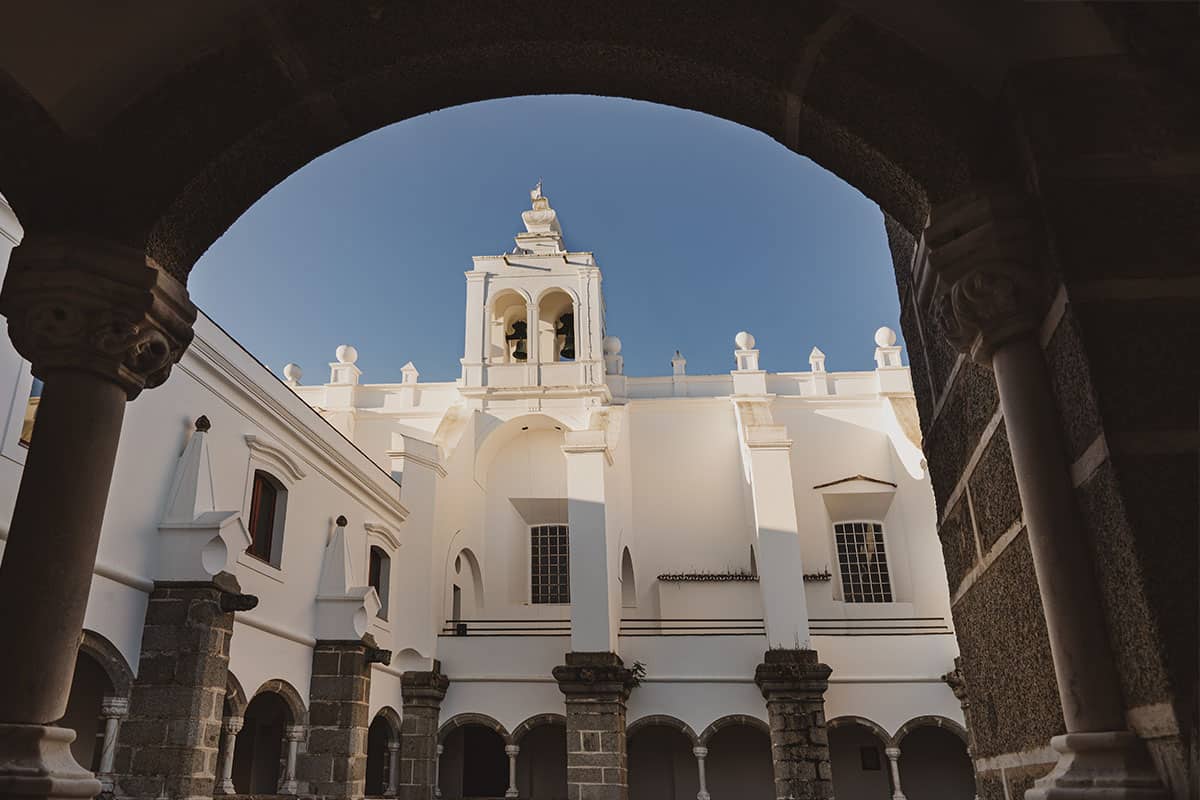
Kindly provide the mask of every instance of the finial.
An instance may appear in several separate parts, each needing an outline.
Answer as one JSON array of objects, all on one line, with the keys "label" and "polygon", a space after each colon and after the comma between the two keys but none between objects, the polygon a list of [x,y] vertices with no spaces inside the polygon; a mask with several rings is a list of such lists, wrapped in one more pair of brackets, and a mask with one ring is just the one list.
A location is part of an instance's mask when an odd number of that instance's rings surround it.
[{"label": "finial", "polygon": [[746,331],[740,331],[735,337],[735,344],[738,349],[743,350],[750,350],[754,348],[755,344],[755,339],[753,335]]},{"label": "finial", "polygon": [[535,201],[543,198],[543,181],[540,176],[535,186],[531,191],[530,196],[531,200]]},{"label": "finial", "polygon": [[345,527],[348,523],[347,519],[344,515],[340,515],[336,518],[335,523],[337,527]]},{"label": "finial", "polygon": [[207,432],[211,429],[211,423],[209,419],[206,415],[201,415],[195,420],[194,424],[195,430],[202,433]]},{"label": "finial", "polygon": [[895,331],[888,327],[884,326],[878,329],[874,335],[874,341],[878,347],[890,347],[895,345],[897,338]]},{"label": "finial", "polygon": [[356,362],[358,357],[358,351],[351,345],[343,344],[338,347],[335,352],[335,356],[341,364],[347,363],[352,364]]},{"label": "finial", "polygon": [[622,342],[617,336],[606,336],[603,341],[603,351],[605,355],[616,355],[620,354],[622,347]]},{"label": "finial", "polygon": [[287,382],[294,385],[299,383],[302,376],[302,371],[299,365],[292,363],[287,363],[283,369],[283,374]]}]

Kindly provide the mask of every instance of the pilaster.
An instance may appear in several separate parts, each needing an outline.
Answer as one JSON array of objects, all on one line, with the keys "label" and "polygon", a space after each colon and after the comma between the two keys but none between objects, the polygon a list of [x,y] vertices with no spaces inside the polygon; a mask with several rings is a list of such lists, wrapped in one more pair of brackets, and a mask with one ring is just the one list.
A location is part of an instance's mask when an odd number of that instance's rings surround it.
[{"label": "pilaster", "polygon": [[828,740],[823,699],[831,669],[819,661],[815,650],[799,649],[773,649],[766,652],[764,660],[756,669],[755,680],[766,701],[769,720],[776,793],[778,800],[830,800],[834,797]]},{"label": "pilaster", "polygon": [[132,686],[128,718],[123,725],[115,759],[116,793],[119,797],[180,800],[212,798],[216,778],[230,647],[235,611],[253,609],[258,599],[241,593],[235,577],[223,572],[211,582],[157,582],[148,602],[137,676]]},{"label": "pilaster", "polygon": [[605,473],[610,459],[605,431],[601,430],[567,431],[563,448],[567,464],[567,502],[568,506],[572,649],[577,652],[612,652],[616,650],[617,628],[612,580],[610,575],[607,538]]},{"label": "pilaster", "polygon": [[430,671],[406,671],[401,677],[403,710],[399,767],[396,796],[403,800],[432,800],[436,786],[438,755],[437,735],[439,722],[440,706],[449,686],[449,679],[441,673],[439,662],[435,660]]},{"label": "pilaster", "polygon": [[614,652],[572,652],[566,654],[566,664],[554,668],[553,675],[565,697],[567,724],[567,780],[569,800],[628,800],[628,784],[626,740],[626,702],[634,685],[634,675]]}]

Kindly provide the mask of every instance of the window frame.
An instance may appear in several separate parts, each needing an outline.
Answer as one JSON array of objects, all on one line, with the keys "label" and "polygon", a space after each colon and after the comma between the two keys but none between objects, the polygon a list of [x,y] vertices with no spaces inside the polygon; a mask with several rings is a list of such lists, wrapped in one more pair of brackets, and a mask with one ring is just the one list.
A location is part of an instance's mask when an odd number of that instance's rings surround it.
[{"label": "window frame", "polygon": [[[388,618],[388,608],[390,597],[390,587],[392,567],[392,561],[391,554],[381,545],[371,543],[368,547],[368,586],[374,588],[380,600],[380,608],[376,615],[378,619],[386,622]],[[376,576],[376,554],[378,553],[379,571]]]},{"label": "window frame", "polygon": [[[570,549],[570,530],[568,522],[541,522],[528,525],[526,529],[526,594],[528,604],[538,606],[571,606]],[[565,563],[566,579],[566,600],[539,601],[535,598],[534,585],[535,574],[534,567],[534,532],[537,528],[557,527],[565,529],[566,543]]]},{"label": "window frame", "polygon": [[[281,570],[284,533],[286,522],[288,491],[287,487],[277,475],[262,467],[251,469],[250,486],[250,502],[246,518],[246,526],[251,538],[251,544],[242,553],[257,562],[277,570]],[[272,515],[267,556],[265,557],[253,551],[256,543],[255,534],[257,511],[258,512],[260,476],[263,483],[271,487],[275,493],[274,501],[271,511]]]},{"label": "window frame", "polygon": [[[883,520],[873,519],[850,518],[834,521],[831,527],[834,561],[837,568],[836,573],[838,600],[848,605],[863,606],[895,604],[897,600],[895,566],[890,556],[892,550],[890,537]],[[844,578],[842,552],[839,546],[839,535],[855,535],[856,531],[839,532],[839,526],[851,526],[855,525],[878,526],[878,531],[870,530],[870,534],[878,534],[882,550],[885,582],[880,585],[886,587],[886,593],[881,591],[877,594],[886,594],[886,599],[852,599]],[[877,592],[869,592],[872,596]]]}]

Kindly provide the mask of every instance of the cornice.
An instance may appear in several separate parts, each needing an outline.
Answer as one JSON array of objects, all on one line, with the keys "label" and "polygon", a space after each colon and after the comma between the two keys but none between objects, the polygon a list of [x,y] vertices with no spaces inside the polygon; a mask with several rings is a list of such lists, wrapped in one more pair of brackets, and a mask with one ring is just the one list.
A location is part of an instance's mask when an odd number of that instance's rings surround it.
[{"label": "cornice", "polygon": [[434,472],[440,477],[444,477],[448,474],[446,468],[436,459],[421,455],[405,451],[400,451],[392,450],[387,452],[387,456],[393,460],[400,459],[406,460],[427,468]]},{"label": "cornice", "polygon": [[377,522],[369,521],[362,524],[367,533],[378,537],[382,539],[394,550],[400,548],[401,544],[400,540],[396,536],[389,527]]},{"label": "cornice", "polygon": [[[269,394],[257,383],[206,340],[197,334],[185,357],[185,363],[191,355],[211,369],[264,409],[271,413],[290,431],[309,445],[331,465],[349,479],[350,489],[359,489],[359,499],[376,504],[385,515],[397,515],[402,522],[408,515],[408,510],[401,502],[376,483],[361,469],[350,461],[307,423]],[[332,431],[337,433],[311,406],[303,406]],[[192,376],[203,383],[203,379],[192,371]],[[392,482],[391,476],[376,466]],[[180,367],[186,369],[186,365],[181,363]],[[327,475],[332,481],[337,479]]]}]

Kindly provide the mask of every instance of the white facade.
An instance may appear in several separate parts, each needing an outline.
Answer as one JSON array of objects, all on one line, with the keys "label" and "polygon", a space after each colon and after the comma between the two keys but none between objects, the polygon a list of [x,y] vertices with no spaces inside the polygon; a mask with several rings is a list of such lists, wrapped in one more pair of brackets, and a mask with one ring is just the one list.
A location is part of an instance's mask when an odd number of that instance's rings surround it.
[{"label": "white facade", "polygon": [[[910,378],[890,330],[876,333],[874,371],[830,372],[814,347],[808,371],[769,373],[760,370],[754,336],[737,334],[727,375],[689,375],[678,353],[670,376],[624,376],[618,339],[605,335],[601,272],[592,253],[566,250],[558,217],[538,189],[512,252],[475,258],[466,276],[466,317],[461,379],[424,384],[410,362],[399,385],[364,383],[352,347],[339,347],[326,384],[304,385],[292,364],[280,381],[202,314],[194,342],[167,383],[128,407],[85,626],[110,640],[136,672],[147,594],[156,580],[193,579],[227,569],[260,604],[237,615],[229,668],[249,695],[269,680],[286,680],[307,703],[314,641],[370,634],[394,655],[390,665],[374,665],[370,710],[402,709],[400,674],[439,662],[451,682],[440,719],[467,713],[488,715],[510,732],[536,714],[563,714],[563,697],[550,673],[568,651],[611,651],[645,665],[645,679],[629,698],[629,723],[655,714],[674,718],[697,733],[731,714],[767,720],[754,672],[769,647],[813,647],[833,670],[826,699],[826,718],[864,718],[890,736],[919,716],[963,723],[958,701],[943,679],[957,654],[930,484],[924,463]],[[0,518],[6,531],[26,450],[19,442],[32,376],[6,339],[0,342],[0,396],[9,399],[0,457]],[[837,524],[864,522],[867,539],[879,528],[888,569],[871,602],[857,602],[838,555]],[[570,603],[535,603],[531,526],[568,527]],[[285,492],[272,555],[265,561],[248,554],[254,475],[261,469]],[[386,591],[369,587],[370,548],[388,555]],[[20,227],[1,204],[0,247],[20,242]],[[212,428],[195,430],[202,414]]]}]

